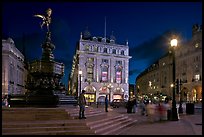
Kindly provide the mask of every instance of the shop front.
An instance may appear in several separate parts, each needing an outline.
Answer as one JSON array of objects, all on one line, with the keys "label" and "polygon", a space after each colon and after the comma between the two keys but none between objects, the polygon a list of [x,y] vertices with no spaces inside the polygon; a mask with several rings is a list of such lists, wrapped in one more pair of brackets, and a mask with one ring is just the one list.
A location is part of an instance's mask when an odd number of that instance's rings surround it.
[{"label": "shop front", "polygon": [[95,102],[96,98],[96,89],[92,86],[90,85],[84,88],[85,92],[86,91],[84,95],[86,100],[87,104],[90,105]]}]

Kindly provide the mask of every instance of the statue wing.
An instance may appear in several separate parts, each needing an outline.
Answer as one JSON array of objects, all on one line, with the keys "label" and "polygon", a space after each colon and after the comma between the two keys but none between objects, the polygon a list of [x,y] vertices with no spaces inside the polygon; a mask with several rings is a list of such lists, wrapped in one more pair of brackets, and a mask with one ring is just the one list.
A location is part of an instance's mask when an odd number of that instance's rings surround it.
[{"label": "statue wing", "polygon": [[33,16],[35,17],[39,17],[43,19],[44,20],[46,20],[45,16],[37,14]]}]

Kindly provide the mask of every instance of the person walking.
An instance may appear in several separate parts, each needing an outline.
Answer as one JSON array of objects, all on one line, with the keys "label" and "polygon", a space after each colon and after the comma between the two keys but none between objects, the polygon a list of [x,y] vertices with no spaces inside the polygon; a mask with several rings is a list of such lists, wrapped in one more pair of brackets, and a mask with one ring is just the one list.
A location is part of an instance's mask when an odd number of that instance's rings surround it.
[{"label": "person walking", "polygon": [[105,100],[105,111],[108,112],[108,101],[109,103],[108,99],[108,95],[106,95]]},{"label": "person walking", "polygon": [[86,119],[85,114],[84,116],[86,102],[85,95],[84,97],[85,90],[82,90],[82,92],[79,97],[79,104],[80,108],[79,113],[79,119]]}]

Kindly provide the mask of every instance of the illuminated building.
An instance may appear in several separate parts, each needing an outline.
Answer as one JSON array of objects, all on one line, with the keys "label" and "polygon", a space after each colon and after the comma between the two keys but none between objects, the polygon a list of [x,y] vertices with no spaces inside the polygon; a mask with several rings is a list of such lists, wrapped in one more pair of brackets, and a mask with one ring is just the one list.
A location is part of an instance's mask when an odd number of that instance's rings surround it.
[{"label": "illuminated building", "polygon": [[[77,45],[76,54],[74,55],[71,74],[70,77],[70,85],[69,85],[71,92],[77,96],[80,94],[79,88],[86,90],[85,96],[88,102],[103,102],[106,94],[109,96],[109,101],[112,101],[114,99],[123,99],[127,101],[129,97],[129,86],[128,82],[129,74],[129,58],[130,60],[128,42],[124,45],[116,44],[115,42],[115,38],[112,34],[110,38],[111,39],[99,37],[91,37],[91,33],[87,30],[83,32],[85,33],[81,33],[80,39]],[[79,71],[83,73],[79,75]]]},{"label": "illuminated building", "polygon": [[[197,25],[193,25],[192,32],[192,38],[188,41],[179,43],[177,48],[175,51],[176,79],[180,79],[181,81],[181,97],[183,101],[194,102],[201,101],[202,99],[202,26]],[[157,61],[151,65],[136,78],[136,85],[139,96],[146,95],[150,98],[155,97],[159,97],[159,95],[162,95],[163,97],[168,96],[172,97],[171,86],[170,88],[172,76],[172,59],[170,55],[171,54],[166,54],[166,55],[162,57]],[[176,95],[176,99],[178,102],[179,98],[179,94]]]},{"label": "illuminated building", "polygon": [[27,77],[27,71],[24,67],[24,56],[15,46],[15,45],[14,41],[10,38],[6,39],[8,40],[2,40],[2,97],[3,95],[20,94],[24,94],[25,92],[25,81]]}]

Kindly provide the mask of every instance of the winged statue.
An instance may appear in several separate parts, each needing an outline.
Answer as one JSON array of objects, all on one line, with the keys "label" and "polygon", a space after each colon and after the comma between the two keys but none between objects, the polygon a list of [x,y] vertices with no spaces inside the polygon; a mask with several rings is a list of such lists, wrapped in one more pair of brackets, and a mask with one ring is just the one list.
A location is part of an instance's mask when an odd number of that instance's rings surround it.
[{"label": "winged statue", "polygon": [[47,29],[49,32],[49,26],[51,22],[51,19],[52,9],[48,8],[48,10],[46,12],[47,15],[46,16],[38,14],[34,15],[34,17],[38,17],[42,19],[43,21],[41,25],[40,24],[41,28],[41,30],[46,23]]}]

